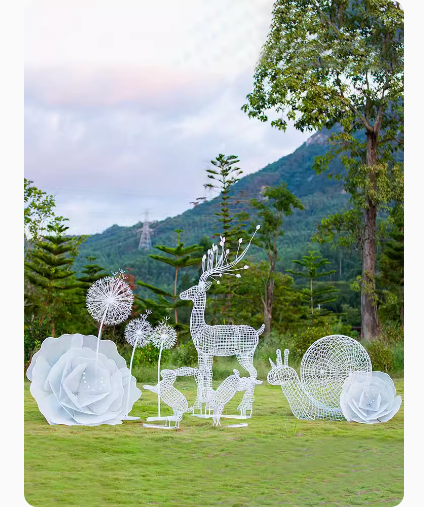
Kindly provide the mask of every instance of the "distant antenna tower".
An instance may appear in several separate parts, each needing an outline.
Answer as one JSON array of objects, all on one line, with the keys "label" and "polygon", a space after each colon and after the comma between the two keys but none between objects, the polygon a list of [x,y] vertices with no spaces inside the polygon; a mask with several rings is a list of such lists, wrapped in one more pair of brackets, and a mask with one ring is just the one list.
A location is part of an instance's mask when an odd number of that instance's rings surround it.
[{"label": "distant antenna tower", "polygon": [[143,225],[141,229],[137,230],[139,233],[141,230],[141,233],[139,245],[138,249],[148,250],[152,248],[152,245],[150,235],[153,231],[150,227],[150,225],[148,219],[148,213],[146,210],[145,215],[145,219],[143,223]]}]

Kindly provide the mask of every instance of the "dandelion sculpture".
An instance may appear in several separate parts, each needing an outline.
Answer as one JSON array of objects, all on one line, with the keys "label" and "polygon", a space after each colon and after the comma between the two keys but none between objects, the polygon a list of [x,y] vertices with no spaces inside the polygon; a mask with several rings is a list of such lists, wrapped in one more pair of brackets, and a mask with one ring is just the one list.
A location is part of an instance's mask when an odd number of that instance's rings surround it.
[{"label": "dandelion sculpture", "polygon": [[100,323],[96,354],[96,367],[98,363],[98,354],[103,325],[110,325],[119,324],[129,317],[131,313],[134,296],[130,287],[125,280],[126,276],[124,270],[121,270],[109,276],[100,279],[91,286],[87,292],[86,303],[88,311],[93,318]]},{"label": "dandelion sculpture", "polygon": [[154,346],[160,349],[159,353],[158,364],[158,417],[161,417],[160,410],[160,403],[161,399],[160,392],[160,371],[161,357],[163,349],[169,349],[173,347],[176,343],[177,339],[177,334],[173,327],[166,323],[170,318],[166,317],[156,326],[151,335],[151,341]]},{"label": "dandelion sculpture", "polygon": [[[130,366],[129,370],[131,376],[133,360],[135,351],[137,347],[143,347],[149,343],[150,339],[150,335],[153,331],[151,324],[147,321],[147,317],[151,314],[151,310],[146,310],[146,313],[139,318],[134,320],[130,321],[126,327],[124,336],[126,341],[133,346],[132,354],[130,361]],[[128,410],[125,419],[132,420],[136,420],[140,417],[132,417],[128,416],[129,409]],[[127,408],[129,408],[129,402],[129,398],[127,401]]]}]

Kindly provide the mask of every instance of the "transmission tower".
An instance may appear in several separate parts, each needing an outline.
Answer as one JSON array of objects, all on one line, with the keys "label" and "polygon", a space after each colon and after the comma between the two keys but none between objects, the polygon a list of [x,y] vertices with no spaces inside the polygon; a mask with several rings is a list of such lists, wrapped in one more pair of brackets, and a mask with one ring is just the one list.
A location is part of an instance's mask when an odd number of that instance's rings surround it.
[{"label": "transmission tower", "polygon": [[153,231],[150,227],[150,225],[148,219],[148,213],[146,210],[145,215],[145,220],[144,220],[142,228],[137,230],[137,232],[141,232],[140,240],[139,244],[138,249],[148,250],[151,249],[152,245],[150,235]]}]

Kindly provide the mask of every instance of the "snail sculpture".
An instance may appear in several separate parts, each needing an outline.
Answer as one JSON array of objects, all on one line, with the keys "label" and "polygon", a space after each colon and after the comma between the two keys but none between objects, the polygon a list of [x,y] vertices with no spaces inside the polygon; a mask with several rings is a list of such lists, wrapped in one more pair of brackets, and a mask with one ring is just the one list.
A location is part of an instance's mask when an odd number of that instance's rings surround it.
[{"label": "snail sculpture", "polygon": [[296,371],[288,365],[289,349],[284,350],[284,364],[281,355],[281,351],[277,350],[277,359],[275,365],[270,358],[270,363],[272,368],[267,377],[268,382],[272,385],[280,385],[293,413],[298,419],[311,420],[319,419],[338,420],[345,420],[340,404],[340,398],[344,382],[352,372],[363,372],[365,376],[372,372],[371,361],[367,352],[361,344],[350,337],[339,335],[333,335],[321,338],[312,344],[308,349],[302,359],[300,369],[300,380]]}]

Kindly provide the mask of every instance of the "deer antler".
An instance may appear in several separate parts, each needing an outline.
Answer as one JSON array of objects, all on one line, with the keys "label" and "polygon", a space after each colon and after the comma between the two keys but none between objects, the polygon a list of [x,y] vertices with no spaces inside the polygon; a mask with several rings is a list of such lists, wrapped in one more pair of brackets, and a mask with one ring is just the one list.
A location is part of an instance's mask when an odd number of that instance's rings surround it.
[{"label": "deer antler", "polygon": [[225,274],[230,275],[234,275],[239,278],[242,275],[231,273],[239,270],[248,269],[247,265],[242,267],[233,269],[245,256],[257,231],[261,228],[258,224],[249,242],[242,252],[239,254],[240,247],[242,242],[241,237],[238,242],[238,247],[235,260],[231,262],[228,261],[229,250],[225,248],[225,237],[220,237],[221,254],[219,254],[219,247],[213,244],[212,246],[202,258],[202,274],[200,277],[199,281],[203,283],[210,277],[214,279],[219,285],[219,281],[212,276],[221,277]]}]

